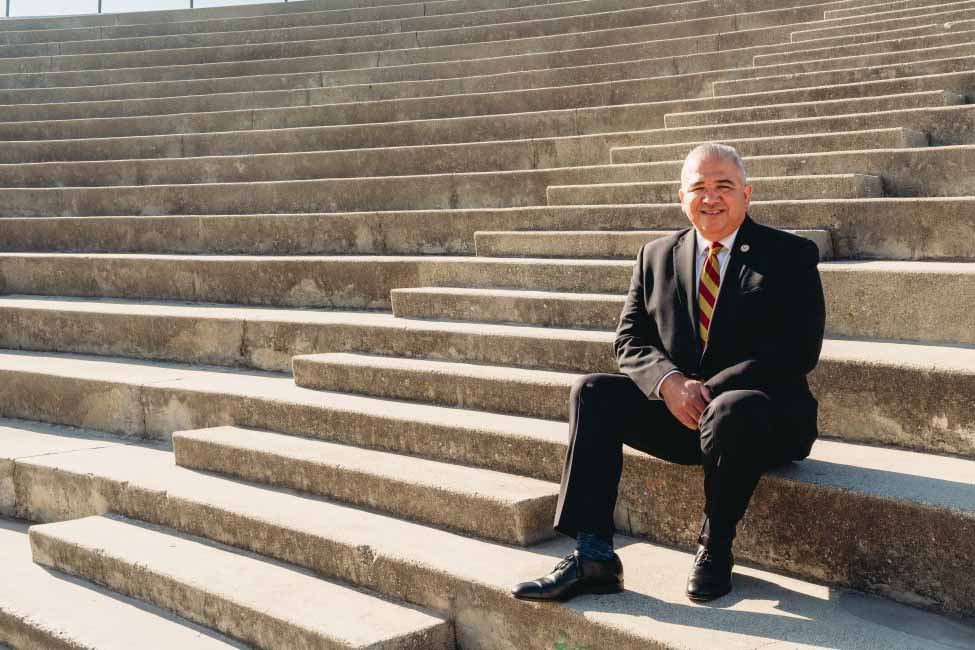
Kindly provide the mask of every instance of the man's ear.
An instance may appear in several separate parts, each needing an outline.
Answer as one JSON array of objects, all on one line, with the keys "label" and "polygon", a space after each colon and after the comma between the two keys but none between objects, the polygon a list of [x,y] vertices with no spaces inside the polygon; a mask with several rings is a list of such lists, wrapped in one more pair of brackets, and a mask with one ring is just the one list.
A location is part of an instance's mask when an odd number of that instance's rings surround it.
[{"label": "man's ear", "polygon": [[743,189],[744,197],[745,197],[746,207],[750,204],[751,197],[753,188],[750,184],[746,184]]},{"label": "man's ear", "polygon": [[685,193],[683,189],[679,189],[678,193],[679,201],[682,205],[685,194]]}]

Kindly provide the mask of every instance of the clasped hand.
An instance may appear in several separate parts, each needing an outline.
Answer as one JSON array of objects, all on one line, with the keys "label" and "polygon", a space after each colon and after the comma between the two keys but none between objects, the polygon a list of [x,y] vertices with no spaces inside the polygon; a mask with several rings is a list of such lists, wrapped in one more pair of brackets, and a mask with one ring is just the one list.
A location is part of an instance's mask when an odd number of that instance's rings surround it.
[{"label": "clasped hand", "polygon": [[686,427],[690,429],[698,429],[701,415],[712,399],[710,390],[701,382],[687,377],[680,373],[674,373],[667,377],[660,386],[659,394],[672,414]]}]

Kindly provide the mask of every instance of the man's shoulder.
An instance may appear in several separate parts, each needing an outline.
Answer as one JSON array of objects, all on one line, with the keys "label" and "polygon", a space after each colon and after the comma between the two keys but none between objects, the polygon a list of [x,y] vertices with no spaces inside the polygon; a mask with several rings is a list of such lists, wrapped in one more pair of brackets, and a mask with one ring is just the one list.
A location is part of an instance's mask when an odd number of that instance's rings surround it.
[{"label": "man's shoulder", "polygon": [[662,256],[669,256],[679,241],[690,232],[690,228],[685,228],[662,237],[656,238],[645,243],[642,248],[642,253],[645,261]]},{"label": "man's shoulder", "polygon": [[763,242],[763,249],[777,257],[792,261],[802,261],[813,256],[818,260],[819,256],[818,246],[811,239],[757,222],[752,220],[750,237],[757,242]]}]

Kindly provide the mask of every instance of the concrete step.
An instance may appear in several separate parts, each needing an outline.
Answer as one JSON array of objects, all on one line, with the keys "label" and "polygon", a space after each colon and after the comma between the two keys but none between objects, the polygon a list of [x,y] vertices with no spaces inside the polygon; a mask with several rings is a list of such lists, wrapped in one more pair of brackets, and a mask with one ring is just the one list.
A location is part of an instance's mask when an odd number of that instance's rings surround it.
[{"label": "concrete step", "polygon": [[[878,176],[859,174],[824,174],[769,177],[750,177],[749,181],[758,196],[788,197],[803,200],[823,198],[878,198],[884,196],[883,180]],[[593,205],[676,202],[680,182],[657,181],[650,182],[608,183],[577,185],[549,185],[547,192],[548,205]]]},{"label": "concrete step", "polygon": [[[970,70],[966,65],[969,55],[955,56],[946,51],[941,57],[910,62],[880,63],[870,66],[845,69],[835,63],[826,64],[822,61],[814,61],[807,64],[790,64],[791,74],[775,73],[784,66],[761,68],[771,73],[765,76],[754,75],[749,78],[718,80],[713,81],[713,96],[748,94],[778,90],[869,82]],[[958,90],[963,94],[970,94],[970,90]]]},{"label": "concrete step", "polygon": [[[375,51],[394,49],[459,45],[478,58],[491,49],[484,47],[517,40],[534,42],[515,45],[509,52],[539,51],[545,37],[563,37],[563,48],[570,43],[589,42],[578,37],[579,33],[640,28],[641,34],[634,40],[652,40],[792,24],[789,30],[776,34],[777,40],[799,27],[848,24],[850,19],[822,22],[823,8],[829,4],[774,9],[774,4],[765,0],[751,3],[760,11],[737,13],[731,8],[723,16],[713,10],[685,20],[667,17],[667,7],[641,7],[623,10],[499,24],[414,31],[400,31],[396,20],[384,30],[375,23],[351,23],[343,25],[224,33],[14,45],[0,47],[0,56],[5,58],[48,57],[72,58],[75,69],[136,67],[142,65],[158,65],[167,54],[174,64],[199,63],[211,61],[274,58],[315,54]],[[711,3],[682,4],[678,9],[686,12],[693,7]],[[597,37],[596,43],[606,44],[612,41]],[[466,49],[471,43],[481,47]],[[41,63],[48,70],[49,61]],[[75,60],[87,56],[89,61]]]},{"label": "concrete step", "polygon": [[662,129],[645,132],[628,140],[630,145],[652,145],[714,140],[721,141],[732,141],[740,138],[822,134],[838,131],[850,131],[882,128],[893,123],[905,128],[928,133],[930,145],[937,146],[971,144],[969,125],[975,118],[975,107],[968,105],[950,107],[887,111],[883,112],[763,122],[754,122],[673,129]]},{"label": "concrete step", "polygon": [[[637,4],[631,0],[615,0],[609,1],[578,0],[573,2],[552,3],[508,8],[469,7],[467,11],[457,11],[458,7],[448,13],[425,15],[423,3],[337,9],[308,7],[300,13],[192,20],[76,28],[15,31],[7,30],[0,37],[0,43],[7,45],[31,43],[64,43],[76,41],[130,39],[149,37],[205,34],[220,37],[229,32],[271,31],[311,26],[329,25],[354,27],[362,23],[374,23],[372,33],[402,32],[493,24],[559,17],[665,4],[660,1]],[[713,3],[695,3],[699,14],[714,12]],[[665,17],[674,12],[660,12]]]},{"label": "concrete step", "polygon": [[[416,255],[421,253],[474,255],[477,231],[548,230],[651,230],[687,228],[688,222],[678,206],[670,204],[581,206],[356,213],[213,216],[147,216],[2,219],[0,231],[0,250],[7,252],[57,252],[289,255],[304,254]],[[760,222],[784,229],[830,230],[835,258],[903,260],[972,260],[975,241],[969,223],[975,211],[975,198],[926,198],[795,201],[754,201],[749,212]]]},{"label": "concrete step", "polygon": [[[290,311],[207,305],[151,305],[92,301],[36,300],[3,298],[1,342],[7,348],[136,357],[290,371],[293,356],[325,352],[350,352],[579,373],[616,371],[612,332],[532,326],[402,319],[385,313]],[[5,371],[11,395],[0,414],[91,426],[149,437],[166,437],[174,430],[231,424],[331,438],[351,445],[368,445],[377,431],[409,439],[408,425],[389,421],[387,406],[367,400],[323,399],[321,393],[294,388],[290,377],[241,379],[225,372],[190,373],[185,366],[148,368],[135,362],[73,364],[52,356],[8,353]],[[834,396],[819,405],[823,431],[845,439],[974,456],[970,402],[972,360],[963,347],[827,339],[823,359],[811,377],[817,394]],[[448,444],[424,451],[404,442],[399,449],[463,464],[484,464],[475,457],[454,457]],[[136,366],[163,386],[144,395],[142,386],[118,385],[118,376],[129,376]],[[532,470],[496,460],[490,468],[530,474]],[[406,409],[424,421],[439,420],[428,412]],[[249,412],[248,400],[259,400],[262,412]],[[172,385],[168,382],[198,375],[200,379]],[[207,402],[221,406],[212,415]],[[469,414],[475,422],[484,412]],[[51,367],[38,373],[38,363]]]},{"label": "concrete step", "polygon": [[[610,165],[510,171],[237,183],[71,188],[0,188],[1,217],[20,217],[209,214],[338,212],[507,207],[607,203],[676,203],[679,182],[633,183],[647,174],[645,164],[625,166]],[[809,176],[794,175],[751,178],[757,195],[770,199],[804,199],[875,198],[885,195],[881,178],[863,174],[824,174]],[[912,194],[923,193],[925,188],[918,184]]]},{"label": "concrete step", "polygon": [[552,520],[558,493],[556,484],[494,471],[461,466],[397,454],[237,427],[219,427],[192,431],[174,432],[173,439],[176,462],[179,466],[303,491],[405,518],[511,544],[530,545],[554,536]]},{"label": "concrete step", "polygon": [[[194,36],[73,42],[54,46],[45,44],[9,46],[1,49],[6,55],[20,57],[0,66],[0,71],[10,73],[163,66],[168,59],[171,63],[187,65],[234,60],[292,57],[411,49],[438,45],[442,52],[432,54],[435,60],[490,57],[497,55],[497,38],[505,38],[507,53],[525,53],[608,45],[668,38],[696,38],[699,34],[720,35],[734,47],[782,43],[797,29],[807,29],[812,26],[844,25],[859,18],[820,22],[822,11],[812,6],[664,23],[639,25],[653,7],[549,20],[540,20],[502,25],[417,32],[423,38],[407,38],[400,33],[235,45],[191,47]],[[304,29],[304,37],[324,36],[335,27],[326,26],[326,33],[320,28]],[[261,40],[287,37],[287,29],[285,33],[255,32]],[[345,27],[374,32],[375,27],[367,23],[357,23]],[[230,42],[241,37],[233,33],[217,34]],[[754,31],[745,38],[726,34],[739,31]],[[923,31],[933,26],[927,23],[914,25]],[[638,24],[630,27],[618,27],[635,19]],[[145,49],[171,46],[178,49]],[[518,25],[524,29],[514,30],[511,25]],[[945,15],[956,17],[963,11]]]},{"label": "concrete step", "polygon": [[[286,74],[251,70],[246,76],[181,80],[164,80],[69,87],[50,87],[58,78],[68,82],[89,80],[94,73],[61,73],[54,76],[0,74],[0,103],[4,104],[0,117],[4,121],[54,120],[173,114],[371,101],[562,87],[662,76],[677,76],[667,84],[674,87],[671,97],[709,95],[710,84],[722,80],[824,69],[861,67],[879,62],[887,64],[938,59],[946,55],[957,58],[966,54],[968,43],[838,60],[773,66],[750,70],[754,53],[784,50],[782,44],[725,51],[720,58],[714,55],[698,55],[693,63],[682,63],[687,70],[675,69],[677,59],[661,45],[656,53],[650,43],[605,49],[590,61],[569,52],[530,57],[521,65],[547,65],[549,69],[508,70],[488,58],[489,67],[478,73],[477,62],[463,67],[460,63],[357,70],[329,74],[314,70]],[[971,35],[966,32],[941,35],[942,40],[955,41]],[[936,43],[932,38],[907,40],[920,46]],[[138,68],[118,71],[123,80]],[[653,54],[666,54],[661,58],[653,58]],[[556,66],[560,58],[567,60]]]},{"label": "concrete step", "polygon": [[764,121],[861,113],[873,111],[905,110],[903,109],[962,105],[967,103],[965,96],[949,91],[931,91],[927,92],[874,97],[867,101],[862,98],[858,98],[829,101],[724,109],[677,113],[668,114],[665,118],[665,126],[669,128],[760,121]]},{"label": "concrete step", "polygon": [[[582,66],[604,76],[616,68],[604,64],[642,60],[642,76],[657,74],[684,74],[735,67],[750,67],[755,56],[817,47],[836,48],[877,41],[878,34],[863,34],[793,44],[785,41],[768,45],[765,30],[746,30],[710,36],[711,46],[721,51],[707,51],[698,37],[645,41],[534,53],[498,56],[496,51],[481,59],[463,58],[472,54],[456,53],[462,60],[450,61],[452,47],[394,50],[377,53],[353,53],[189,65],[39,72],[8,72],[0,77],[0,104],[17,104],[37,102],[99,102],[90,106],[101,109],[113,104],[104,100],[140,97],[155,98],[217,92],[266,91],[272,88],[329,87],[493,75],[495,80],[506,80],[504,73],[537,71],[535,87],[557,85],[575,77],[558,69]],[[886,32],[906,49],[952,44],[967,37],[966,32],[946,31],[940,25]],[[51,105],[49,111],[68,110]]]},{"label": "concrete step", "polygon": [[566,419],[569,390],[579,375],[546,370],[505,367],[344,353],[327,353],[295,357],[293,363],[295,384],[302,388],[369,395],[389,399],[416,401],[454,407],[546,419]]},{"label": "concrete step", "polygon": [[[725,141],[728,145],[733,146],[745,157],[799,153],[821,153],[839,151],[923,147],[928,146],[928,135],[909,129],[896,127],[886,129],[787,136],[748,138]],[[694,147],[704,141],[672,144],[615,147],[611,149],[611,163],[616,164],[678,160]]]},{"label": "concrete step", "polygon": [[[908,415],[908,409],[941,414],[971,431],[970,417],[940,391],[945,379],[967,385],[972,381],[972,358],[964,349],[879,342],[828,340],[820,364],[810,378],[813,389],[821,401],[820,428],[828,435],[868,442],[879,442],[926,450],[954,444],[956,451],[967,445],[948,442],[958,434],[946,435],[944,427],[918,422],[918,414]],[[335,390],[372,396],[378,399],[406,399],[448,407],[507,413],[514,416],[566,420],[569,391],[580,374],[509,366],[499,366],[450,361],[382,357],[344,353],[329,353],[295,357],[295,382],[303,387],[321,390]],[[913,388],[918,380],[927,387],[920,393]],[[914,392],[907,395],[902,387],[909,384]],[[927,377],[943,377],[929,384]],[[530,401],[523,399],[526,394],[533,395]]]},{"label": "concrete step", "polygon": [[879,13],[866,16],[856,16],[841,20],[851,21],[846,25],[836,25],[797,30],[791,34],[791,40],[795,42],[874,31],[898,29],[911,26],[926,25],[935,22],[947,22],[971,19],[971,2],[955,2],[940,5]]},{"label": "concrete step", "polygon": [[[352,256],[271,258],[256,257],[37,254],[33,255],[4,254],[0,259],[0,270],[7,294],[171,300],[281,306],[389,309],[391,289],[410,287],[504,288],[573,293],[624,294],[628,286],[632,263],[628,260],[562,260],[518,258]],[[821,263],[820,269],[827,301],[827,331],[832,335],[968,344],[975,343],[975,337],[966,324],[965,303],[975,287],[975,267],[969,263],[923,262],[850,261]],[[914,297],[910,304],[899,298],[906,294]],[[871,299],[863,298],[869,286]]]},{"label": "concrete step", "polygon": [[[16,17],[4,20],[0,27],[0,31],[44,30],[49,29],[68,29],[98,26],[132,25],[215,19],[229,19],[251,16],[268,16],[291,13],[300,13],[321,8],[346,9],[402,4],[402,0],[305,0],[294,4],[280,3],[262,3],[251,5],[237,5],[188,9],[139,11],[117,13],[87,14],[35,17]],[[469,9],[482,6],[496,6],[488,0],[448,0],[431,2],[429,12],[435,13]],[[525,4],[544,4],[547,0],[528,0]],[[519,2],[509,3],[504,1],[503,6],[518,6]]]},{"label": "concrete step", "polygon": [[[316,152],[135,160],[0,164],[0,188],[100,187],[260,182],[346,178],[371,178],[408,175],[550,170],[583,166],[600,166],[599,174],[610,181],[621,174],[636,180],[668,181],[677,178],[678,172],[666,176],[669,166],[650,167],[651,176],[633,175],[637,167],[623,167],[650,157],[646,154],[661,152],[671,157],[654,156],[657,161],[682,160],[695,143],[660,146],[652,150],[612,147],[614,141],[637,141],[656,134],[643,132],[587,141],[555,140],[540,142],[530,140]],[[890,149],[918,149],[927,144],[927,136],[912,130],[892,129],[861,132],[744,140],[746,156],[781,154],[777,161],[766,160],[762,170],[748,169],[755,176],[769,177],[787,175],[806,167],[781,164],[801,154],[820,153],[816,166],[819,173],[867,173],[884,176],[888,195],[959,195],[969,190],[946,187],[944,176],[915,169],[914,159],[920,157],[928,167],[943,164],[939,159],[962,155],[963,149],[916,152]],[[890,156],[902,157],[912,169],[911,174],[890,172]],[[850,167],[850,156],[855,156],[863,167]],[[617,168],[602,165],[608,157]],[[851,152],[847,155],[827,155],[838,151]],[[607,152],[623,151],[622,161],[616,152],[607,156]]]},{"label": "concrete step", "polygon": [[852,43],[844,45],[834,43],[825,47],[819,47],[819,41],[801,41],[798,48],[790,51],[756,54],[753,59],[754,66],[769,66],[833,58],[870,55],[952,45],[967,45],[971,43],[971,32],[959,30],[935,34],[907,35],[897,32],[890,33],[895,38],[886,38],[869,42]]},{"label": "concrete step", "polygon": [[[748,159],[748,172],[756,176],[765,177],[793,174],[846,173],[870,174],[882,177],[884,194],[899,196],[929,196],[970,194],[975,188],[963,180],[959,181],[949,170],[968,165],[975,154],[975,147],[968,145],[945,147],[897,149],[876,151],[822,153],[753,157]],[[680,162],[653,162],[645,176],[650,181],[660,181],[677,177],[680,172]]]},{"label": "concrete step", "polygon": [[[0,158],[4,163],[58,160],[125,159],[365,148],[495,140],[511,140],[562,137],[566,140],[541,140],[535,146],[542,160],[560,160],[578,149],[603,153],[607,147],[664,142],[682,142],[692,138],[691,132],[677,129],[646,131],[648,116],[659,113],[660,126],[667,111],[715,107],[714,100],[682,100],[678,102],[657,102],[598,107],[582,110],[568,109],[527,113],[335,126],[244,130],[236,132],[151,136],[88,138],[87,130],[80,139],[53,141],[8,141]],[[891,81],[861,83],[720,99],[724,106],[821,100],[833,97],[856,97],[947,88],[959,93],[975,84],[970,57],[939,63],[938,71],[959,68],[963,71]],[[971,141],[970,133],[962,129],[950,130],[951,123],[935,123],[936,137],[950,142]],[[777,130],[786,135],[809,132],[810,127],[798,119],[777,123]],[[843,131],[890,127],[887,121],[867,127],[852,127],[842,123],[832,129]],[[902,119],[923,120],[924,111],[901,111]],[[621,133],[626,131],[642,131],[644,135]]]},{"label": "concrete step", "polygon": [[[704,33],[733,30],[737,26],[733,21],[723,28],[707,23],[736,12],[742,12],[738,25],[791,22],[798,23],[812,21],[821,25],[844,25],[864,20],[862,18],[822,20],[824,10],[834,7],[863,6],[866,2],[837,2],[813,6],[779,9],[769,2],[754,1],[749,3],[690,2],[680,6],[636,7],[625,2],[607,3],[577,2],[532,9],[483,11],[461,16],[406,17],[378,22],[345,22],[341,24],[319,24],[321,12],[307,14],[299,27],[275,27],[245,31],[222,30],[206,34],[190,32],[171,36],[141,36],[127,37],[123,34],[110,35],[116,38],[76,39],[105,35],[102,27],[94,35],[90,29],[61,35],[64,42],[25,44],[43,37],[22,33],[16,38],[13,32],[8,33],[8,40],[15,42],[0,49],[7,56],[15,57],[128,52],[144,50],[187,49],[207,44],[226,46],[330,38],[354,39],[370,35],[375,37],[410,32],[423,33],[425,45],[458,42],[475,42],[613,28],[629,25],[704,23],[696,28]],[[885,13],[888,17],[917,15],[918,9]],[[455,34],[458,24],[471,33],[464,38]],[[782,16],[770,22],[769,17],[776,9]],[[125,27],[128,32],[141,31],[135,27]],[[521,29],[514,29],[512,25],[520,22]]]},{"label": "concrete step", "polygon": [[91,517],[78,520],[31,526],[29,534],[33,559],[42,566],[78,576],[178,613],[265,649],[332,648],[455,648],[452,625],[432,613],[396,604],[344,586],[322,580],[306,572],[173,531],[121,518]]},{"label": "concrete step", "polygon": [[[622,259],[634,259],[642,246],[649,241],[673,234],[674,230],[627,230],[619,231],[597,230],[582,231],[560,230],[523,230],[519,231],[485,231],[475,232],[476,256],[481,257],[581,258]],[[792,233],[812,239],[819,246],[821,260],[832,258],[832,246],[829,230],[793,230]],[[413,289],[399,289],[393,291],[393,308],[395,313],[397,294],[404,296]]]},{"label": "concrete step", "polygon": [[828,10],[825,15],[830,18],[840,18],[869,15],[888,11],[905,9],[910,8],[918,8],[942,5],[946,4],[946,0],[894,0],[896,1],[878,2],[860,7]]},{"label": "concrete step", "polygon": [[[247,130],[289,127],[373,123],[515,113],[671,100],[683,97],[705,97],[711,95],[711,86],[723,82],[748,80],[761,75],[763,84],[768,75],[805,72],[808,68],[832,70],[850,64],[840,59],[765,68],[749,67],[683,75],[628,79],[624,76],[646,74],[641,63],[619,63],[610,77],[623,74],[622,80],[598,81],[608,76],[600,65],[582,71],[572,68],[552,73],[526,73],[458,81],[444,80],[345,87],[337,91],[329,89],[270,93],[195,97],[196,108],[212,112],[192,112],[192,103],[185,114],[166,114],[97,119],[92,117],[27,121],[29,107],[8,107],[7,116],[19,121],[0,123],[0,138],[14,141],[77,138],[82,131],[87,138]],[[902,73],[917,74],[944,65],[941,60],[897,63]],[[551,82],[553,75],[569,82],[584,81],[575,85],[531,89],[531,81]],[[174,100],[160,100],[162,113],[178,111]],[[660,105],[658,115],[683,109]],[[450,102],[432,95],[438,94],[455,96]],[[722,99],[718,103],[731,106],[735,100]],[[527,80],[529,89],[517,89]],[[49,109],[40,107],[41,116]],[[486,82],[478,88],[477,79]]]},{"label": "concrete step", "polygon": [[458,321],[490,322],[608,330],[615,328],[623,306],[624,296],[612,294],[576,293],[504,289],[480,289],[440,287],[397,288],[391,292],[392,310],[396,317]]},{"label": "concrete step", "polygon": [[[632,132],[580,135],[569,134],[570,117],[580,115],[569,109],[532,113],[406,121],[363,125],[248,130],[231,133],[193,134],[174,136],[78,139],[59,141],[8,141],[0,162],[58,161],[124,159],[129,166],[134,158],[175,158],[235,154],[304,152],[323,149],[314,160],[326,170],[360,166],[376,170],[423,165],[435,169],[433,161],[449,155],[460,164],[483,157],[485,146],[511,157],[530,152],[540,167],[606,162],[606,148],[627,145],[668,132],[646,131],[647,119],[662,126],[668,113],[763,105],[817,102],[839,98],[858,98],[864,102],[860,112],[884,107],[873,103],[872,94],[919,92],[932,101],[939,84],[962,90],[975,87],[975,73],[969,72],[906,79],[901,81],[801,89],[710,99],[679,100],[589,109],[584,131],[611,130],[616,125]],[[192,175],[215,175],[222,169],[221,165],[245,166],[247,159],[206,161],[206,169],[196,169]],[[142,162],[140,170],[148,179],[165,178],[166,163]],[[389,153],[398,156],[384,167],[376,162],[378,151],[348,151],[361,146],[388,150],[388,145],[397,147]],[[120,165],[103,164],[90,167],[110,177],[119,173]],[[85,177],[67,166],[57,171],[73,182]],[[405,145],[453,141],[471,143],[409,148]],[[560,135],[559,130],[568,131],[561,138],[517,139],[522,136]],[[476,142],[495,138],[507,143]],[[638,111],[643,119],[639,124],[633,117]]]},{"label": "concrete step", "polygon": [[[830,647],[854,642],[891,644],[912,650],[945,650],[964,646],[972,640],[972,627],[879,600],[850,601],[853,595],[744,566],[737,568],[737,608],[757,615],[736,617],[732,633],[720,607],[693,610],[694,625],[673,612],[686,607],[682,588],[692,556],[621,536],[616,541],[627,572],[627,592],[611,598],[610,608],[539,607],[512,599],[506,592],[514,582],[549,571],[553,561],[572,547],[568,540],[558,540],[526,550],[493,544],[323,501],[174,468],[169,452],[133,445],[118,445],[80,454],[48,454],[16,461],[19,506],[41,520],[85,516],[108,508],[289,562],[451,615],[460,645],[501,629],[512,647],[543,650],[562,637],[593,647],[609,641],[624,650],[655,644],[669,648],[706,648],[726,638],[740,648],[758,648],[780,638]],[[971,461],[819,442],[810,461],[773,473],[762,482],[735,548],[740,560],[769,561],[769,540],[775,540],[776,563],[794,574],[818,573],[817,582],[859,585],[888,596],[954,612],[966,611],[971,585],[942,561],[942,549],[954,557],[971,543],[966,516],[971,507]],[[654,511],[645,514],[660,538],[677,537],[681,546],[689,545],[699,508],[681,487],[700,480],[698,473],[627,452],[621,504],[635,493]],[[930,516],[950,523],[934,545],[917,521]],[[660,499],[648,499],[637,472],[659,478]],[[827,529],[805,517],[787,518],[793,512],[818,512],[840,525]],[[618,611],[649,611],[651,615],[626,618],[621,632]],[[857,531],[857,543],[838,542],[845,530]],[[65,523],[48,529],[80,529],[88,523]],[[31,488],[43,479],[51,487],[48,493]],[[72,492],[76,498],[58,502],[55,497]],[[771,615],[784,607],[795,616]],[[115,546],[115,538],[105,540],[99,547]],[[638,511],[629,512],[633,522],[639,521]],[[625,509],[618,520],[626,527]]]},{"label": "concrete step", "polygon": [[[546,204],[546,188],[553,185],[593,181],[635,180],[642,170],[637,167],[595,166],[551,169],[405,176],[392,176],[242,183],[71,188],[0,188],[1,215],[5,217],[58,216],[100,216],[134,214],[152,215],[232,213],[295,213],[328,211],[399,210],[493,207],[508,207]],[[828,197],[835,191],[839,197],[862,196],[861,182],[842,180],[835,187],[822,187],[821,196]],[[791,188],[790,182],[775,180],[765,186],[767,196],[781,188]],[[658,190],[661,196],[676,196],[676,190],[662,184]]]},{"label": "concrete step", "polygon": [[[28,523],[9,519],[0,519],[0,544],[3,559],[1,565],[7,584],[16,585],[16,589],[6,589],[0,598],[0,637],[11,646],[0,641],[0,648],[26,650],[38,648],[124,650],[137,647],[155,650],[165,650],[177,647],[195,650],[227,650],[243,646],[183,619],[179,619],[160,609],[105,590],[90,583],[69,578],[61,574],[50,572],[33,563],[27,533]],[[11,455],[27,456],[30,444],[47,452],[68,452],[111,444],[94,438],[87,440],[58,435],[56,428],[50,428],[46,434],[31,430],[34,437],[22,439],[17,450],[8,438],[3,453],[5,464],[12,465]]]}]

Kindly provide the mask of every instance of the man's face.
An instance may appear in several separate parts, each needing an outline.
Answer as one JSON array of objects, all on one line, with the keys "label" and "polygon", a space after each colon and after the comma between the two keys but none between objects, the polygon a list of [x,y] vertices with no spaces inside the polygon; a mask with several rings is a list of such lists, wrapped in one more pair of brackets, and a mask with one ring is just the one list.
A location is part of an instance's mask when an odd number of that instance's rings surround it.
[{"label": "man's face", "polygon": [[744,220],[750,201],[752,187],[746,183],[738,168],[732,161],[719,157],[695,158],[688,164],[679,195],[683,211],[697,231],[708,241],[717,241],[726,237],[736,230]]}]

